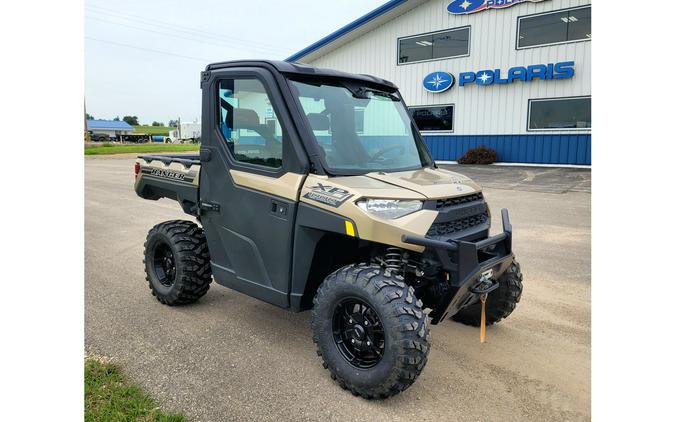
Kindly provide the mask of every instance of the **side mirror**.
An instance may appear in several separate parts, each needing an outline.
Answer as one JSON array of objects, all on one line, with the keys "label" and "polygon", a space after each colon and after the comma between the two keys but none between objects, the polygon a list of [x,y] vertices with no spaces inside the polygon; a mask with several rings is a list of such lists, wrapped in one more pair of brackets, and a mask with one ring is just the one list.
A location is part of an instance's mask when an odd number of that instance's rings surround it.
[{"label": "side mirror", "polygon": [[310,113],[306,115],[308,119],[313,131],[325,131],[330,129],[330,123],[329,119],[326,115],[319,113]]}]

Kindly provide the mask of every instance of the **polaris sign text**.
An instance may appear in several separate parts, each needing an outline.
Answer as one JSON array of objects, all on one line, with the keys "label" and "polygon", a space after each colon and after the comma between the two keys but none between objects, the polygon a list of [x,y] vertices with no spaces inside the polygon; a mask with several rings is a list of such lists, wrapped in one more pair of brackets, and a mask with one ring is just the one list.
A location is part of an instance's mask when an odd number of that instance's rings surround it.
[{"label": "polaris sign text", "polygon": [[501,9],[510,7],[520,3],[529,2],[537,3],[546,0],[453,0],[448,4],[447,9],[450,14],[469,14],[491,9]]},{"label": "polaris sign text", "polygon": [[526,67],[520,66],[513,67],[503,74],[500,69],[490,70],[483,70],[476,72],[464,72],[459,74],[459,86],[464,86],[468,84],[475,83],[479,85],[504,84],[511,83],[517,80],[525,82],[537,79],[545,80],[558,79],[567,79],[573,77],[574,73],[574,62],[571,61],[556,63],[530,65]]},{"label": "polaris sign text", "polygon": [[[464,72],[460,73],[457,79],[460,87],[472,84],[480,85],[505,84],[512,83],[516,81],[528,82],[538,79],[543,80],[566,79],[572,78],[575,74],[574,65],[574,61],[563,62],[544,64],[538,64],[526,66],[516,66],[511,68],[504,72],[500,69],[493,69],[480,70],[476,72]],[[454,77],[449,73],[441,71],[437,71],[431,73],[424,78],[422,84],[425,89],[429,92],[436,93],[440,93],[449,89],[454,84]]]}]

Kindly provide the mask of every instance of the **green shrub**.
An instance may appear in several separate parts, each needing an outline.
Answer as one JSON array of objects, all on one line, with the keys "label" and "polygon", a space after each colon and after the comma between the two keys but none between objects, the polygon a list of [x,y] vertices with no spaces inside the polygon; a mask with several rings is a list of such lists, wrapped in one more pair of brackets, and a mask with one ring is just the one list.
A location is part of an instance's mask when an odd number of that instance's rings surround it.
[{"label": "green shrub", "polygon": [[478,146],[478,147],[470,149],[461,157],[459,158],[458,163],[461,164],[490,164],[494,163],[497,159],[497,154],[495,150],[484,146]]}]

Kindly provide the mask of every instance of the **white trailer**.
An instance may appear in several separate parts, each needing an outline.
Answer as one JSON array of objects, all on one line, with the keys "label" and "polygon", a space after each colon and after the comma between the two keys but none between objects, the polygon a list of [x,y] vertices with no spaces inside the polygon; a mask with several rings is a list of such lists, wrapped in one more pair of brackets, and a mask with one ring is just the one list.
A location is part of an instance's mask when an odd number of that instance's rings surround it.
[{"label": "white trailer", "polygon": [[188,123],[180,123],[178,127],[170,131],[167,140],[168,143],[187,143],[198,142],[201,138],[201,122],[190,122]]}]

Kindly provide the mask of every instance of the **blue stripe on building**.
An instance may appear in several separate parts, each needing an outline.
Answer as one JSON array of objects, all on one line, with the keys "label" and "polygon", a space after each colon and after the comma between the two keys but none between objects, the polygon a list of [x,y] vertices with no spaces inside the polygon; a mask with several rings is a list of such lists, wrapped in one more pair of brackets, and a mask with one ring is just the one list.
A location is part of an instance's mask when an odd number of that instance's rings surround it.
[{"label": "blue stripe on building", "polygon": [[539,164],[564,164],[591,165],[591,134],[523,134],[521,135],[461,135],[423,136],[435,160],[441,160],[456,161],[468,150],[482,145],[496,150],[498,162],[530,163]]},{"label": "blue stripe on building", "polygon": [[[486,146],[497,151],[497,162],[544,164],[558,164],[591,165],[591,134],[522,134],[520,135],[450,135],[440,136],[430,135],[423,137],[435,160],[444,161],[457,161],[467,150],[480,146]],[[378,150],[396,141],[399,137],[363,137],[364,145],[369,149]],[[239,143],[243,145],[261,145],[265,143],[264,139],[259,136],[246,136],[239,138]],[[317,140],[321,145],[331,145],[331,137],[318,135]]]},{"label": "blue stripe on building", "polygon": [[292,62],[300,59],[314,51],[326,45],[370,21],[388,12],[405,3],[408,0],[391,0],[376,9],[352,22],[296,53],[287,58],[286,61]]}]

